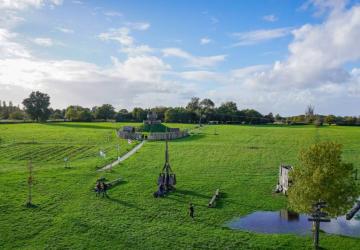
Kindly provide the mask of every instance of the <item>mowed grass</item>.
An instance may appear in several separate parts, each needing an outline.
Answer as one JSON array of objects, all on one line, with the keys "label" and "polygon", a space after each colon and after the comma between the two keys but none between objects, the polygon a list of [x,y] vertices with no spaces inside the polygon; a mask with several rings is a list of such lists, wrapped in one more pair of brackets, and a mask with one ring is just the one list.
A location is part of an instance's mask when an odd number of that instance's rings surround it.
[{"label": "mowed grass", "polygon": [[[292,235],[261,234],[227,229],[225,225],[232,218],[260,210],[276,210],[287,207],[286,198],[272,193],[277,181],[278,167],[282,162],[296,166],[298,151],[317,141],[333,140],[344,144],[344,160],[354,163],[360,169],[360,127],[327,127],[317,128],[310,126],[288,127],[264,126],[208,126],[194,131],[192,137],[169,142],[170,163],[177,176],[177,191],[162,199],[154,199],[152,194],[156,189],[156,179],[164,164],[164,142],[148,142],[133,156],[109,172],[97,173],[96,168],[116,158],[116,145],[120,143],[123,154],[135,144],[127,145],[127,141],[116,138],[114,128],[124,124],[98,123],[61,123],[57,124],[32,124],[0,125],[0,209],[0,249],[20,248],[25,249],[184,249],[201,248],[224,249],[312,249],[312,238]],[[321,245],[327,249],[359,249],[360,239],[333,235],[321,234]],[[109,191],[109,198],[98,198],[91,190],[100,175],[110,180],[120,177],[124,178],[124,182]],[[35,180],[33,200],[37,207],[29,209],[24,206],[27,195],[27,160],[33,158]],[[216,208],[208,209],[207,204],[217,187],[221,189],[221,198]],[[195,204],[195,221],[190,221],[188,214],[189,201]],[[63,159],[64,155],[71,155],[71,168],[65,170]],[[99,159],[98,152],[101,147],[107,152],[107,159]],[[172,127],[192,128],[192,125],[167,124]]]}]

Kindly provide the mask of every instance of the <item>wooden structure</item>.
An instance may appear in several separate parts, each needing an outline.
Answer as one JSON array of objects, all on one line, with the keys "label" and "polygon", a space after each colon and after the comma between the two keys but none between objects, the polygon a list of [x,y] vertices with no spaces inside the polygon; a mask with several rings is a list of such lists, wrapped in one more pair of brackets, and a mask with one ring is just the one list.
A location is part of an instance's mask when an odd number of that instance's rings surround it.
[{"label": "wooden structure", "polygon": [[[106,185],[107,189],[107,190],[112,188],[117,185],[121,183],[124,180],[121,177],[116,179],[112,181],[106,182],[106,179],[102,177],[103,178],[99,178],[97,181],[97,183],[100,182],[100,183],[104,183]],[[95,192],[96,190],[96,186],[94,190]]]},{"label": "wooden structure", "polygon": [[290,176],[289,178],[289,174],[293,169],[293,167],[289,165],[280,165],[279,170],[279,176],[278,183],[276,188],[276,192],[281,192],[285,194],[287,194],[288,190],[291,185],[292,182]]},{"label": "wooden structure", "polygon": [[27,207],[31,207],[33,206],[32,201],[32,195],[33,179],[34,179],[33,176],[33,170],[32,161],[30,160],[28,167],[29,171],[28,182],[28,200],[26,204]]},{"label": "wooden structure", "polygon": [[220,195],[220,192],[218,188],[215,192],[215,193],[211,199],[208,204],[208,207],[211,208],[216,207],[216,202]]},{"label": "wooden structure", "polygon": [[357,202],[351,210],[346,214],[346,218],[347,220],[351,220],[360,209],[360,201],[357,201]]},{"label": "wooden structure", "polygon": [[320,222],[330,222],[330,219],[328,218],[328,214],[322,211],[321,210],[326,207],[326,202],[322,201],[319,200],[317,203],[313,204],[313,208],[314,210],[309,219],[308,217],[308,221],[312,221],[314,223],[314,227],[315,229],[313,233],[313,237],[314,247],[315,249],[319,249],[319,236],[320,226]]},{"label": "wooden structure", "polygon": [[165,143],[165,163],[163,167],[162,171],[159,175],[157,182],[158,187],[158,191],[155,192],[154,195],[155,198],[162,197],[168,192],[174,190],[177,181],[176,180],[176,176],[174,172],[172,170],[169,161],[169,159],[168,140],[166,140]]},{"label": "wooden structure", "polygon": [[150,111],[147,115],[147,120],[145,120],[143,121],[144,125],[150,125],[161,124],[161,120],[158,120],[157,117],[157,113],[153,111],[151,113]]}]

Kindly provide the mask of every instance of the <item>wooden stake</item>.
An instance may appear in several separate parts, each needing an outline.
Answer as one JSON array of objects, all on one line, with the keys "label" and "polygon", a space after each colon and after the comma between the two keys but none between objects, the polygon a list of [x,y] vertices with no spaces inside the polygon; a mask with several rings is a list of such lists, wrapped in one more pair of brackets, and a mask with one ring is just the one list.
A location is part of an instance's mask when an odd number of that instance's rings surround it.
[{"label": "wooden stake", "polygon": [[31,207],[33,205],[32,202],[32,194],[33,178],[33,171],[32,160],[30,160],[29,163],[28,167],[29,171],[28,182],[28,201],[26,205],[28,206],[26,207]]}]

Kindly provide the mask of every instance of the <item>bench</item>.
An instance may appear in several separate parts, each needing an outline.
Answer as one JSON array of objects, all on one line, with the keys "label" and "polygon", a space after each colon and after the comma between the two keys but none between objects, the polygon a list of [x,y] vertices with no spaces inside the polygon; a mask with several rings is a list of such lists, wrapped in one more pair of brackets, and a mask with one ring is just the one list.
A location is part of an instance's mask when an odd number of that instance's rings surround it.
[{"label": "bench", "polygon": [[215,192],[215,193],[208,204],[208,207],[211,208],[215,207],[216,205],[216,201],[219,197],[220,192],[218,188]]}]

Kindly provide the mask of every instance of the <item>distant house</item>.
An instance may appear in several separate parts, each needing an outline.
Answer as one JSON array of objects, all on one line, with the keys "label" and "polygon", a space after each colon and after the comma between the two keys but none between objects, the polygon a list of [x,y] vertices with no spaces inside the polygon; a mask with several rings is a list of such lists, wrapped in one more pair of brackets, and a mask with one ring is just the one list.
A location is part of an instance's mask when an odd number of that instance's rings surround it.
[{"label": "distant house", "polygon": [[276,190],[277,192],[281,192],[285,194],[287,194],[287,192],[292,182],[289,176],[289,174],[293,169],[293,167],[289,165],[281,165],[279,168],[279,177],[278,184]]}]

